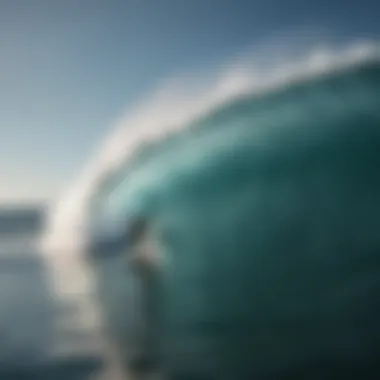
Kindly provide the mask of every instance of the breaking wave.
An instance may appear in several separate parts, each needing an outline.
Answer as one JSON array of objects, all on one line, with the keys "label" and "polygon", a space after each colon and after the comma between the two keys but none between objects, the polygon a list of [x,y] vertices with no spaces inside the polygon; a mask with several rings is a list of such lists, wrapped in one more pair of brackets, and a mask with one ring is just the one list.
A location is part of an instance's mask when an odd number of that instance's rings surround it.
[{"label": "breaking wave", "polygon": [[[239,120],[253,116],[244,109],[248,107],[246,99],[264,100],[266,94],[279,94],[286,88],[299,82],[306,83],[329,74],[334,75],[362,65],[367,62],[378,61],[380,56],[379,45],[375,42],[364,41],[342,47],[327,47],[311,49],[300,57],[289,59],[254,58],[232,63],[213,75],[201,76],[185,76],[172,81],[154,94],[126,116],[116,127],[116,131],[105,142],[97,157],[89,164],[75,182],[69,186],[58,201],[51,205],[46,227],[41,243],[46,252],[69,251],[80,251],[87,242],[91,213],[96,204],[108,213],[118,213],[127,196],[124,192],[143,191],[140,189],[152,186],[152,177],[163,174],[158,169],[159,162],[138,176],[134,183],[120,187],[132,163],[134,165],[149,155],[152,149],[159,150],[161,146],[168,146],[173,136],[188,138],[188,132],[200,125],[211,124],[222,131],[224,125],[231,123],[239,124]],[[229,133],[212,133],[203,142],[197,141],[180,158],[183,162],[194,163],[197,154],[196,145],[210,143],[207,139],[213,139],[213,149],[217,149],[216,144],[225,145],[227,139],[236,144],[245,142],[231,128]],[[270,111],[271,107],[278,112],[277,117],[281,117],[281,110],[275,107],[276,97],[272,95],[265,107]],[[174,157],[162,158],[165,165]],[[327,95],[322,92],[314,96],[322,96]],[[332,98],[324,101],[337,101]]]}]

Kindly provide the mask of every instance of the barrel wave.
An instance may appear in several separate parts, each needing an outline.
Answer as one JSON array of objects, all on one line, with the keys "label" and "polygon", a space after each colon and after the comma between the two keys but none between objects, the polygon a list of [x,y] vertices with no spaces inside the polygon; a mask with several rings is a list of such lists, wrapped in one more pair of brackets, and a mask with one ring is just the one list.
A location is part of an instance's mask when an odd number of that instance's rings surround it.
[{"label": "barrel wave", "polygon": [[[150,223],[160,253],[158,322],[160,341],[160,360],[172,379],[278,379],[332,379],[342,375],[351,378],[377,378],[380,373],[377,362],[380,354],[380,305],[378,299],[380,287],[380,62],[377,54],[369,58],[312,76],[300,77],[264,92],[247,94],[229,101],[196,118],[180,131],[174,132],[164,138],[147,141],[111,175],[106,176],[90,198],[88,220],[95,225],[124,225],[121,221],[142,218]],[[98,286],[112,332],[127,357],[132,340],[128,334],[132,301],[130,290],[134,281],[131,270],[119,269],[128,246],[109,249],[103,247],[103,256],[91,259],[98,274]],[[124,284],[111,288],[117,279]]]}]

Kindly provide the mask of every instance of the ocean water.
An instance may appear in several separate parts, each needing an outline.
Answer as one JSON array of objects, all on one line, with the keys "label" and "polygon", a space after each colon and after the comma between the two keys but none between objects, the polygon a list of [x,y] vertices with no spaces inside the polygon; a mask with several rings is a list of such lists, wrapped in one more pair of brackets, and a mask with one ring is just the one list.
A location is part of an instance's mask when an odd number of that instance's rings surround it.
[{"label": "ocean water", "polygon": [[57,379],[68,380],[82,380],[91,378],[102,369],[103,358],[90,351],[61,350],[69,343],[75,347],[88,344],[91,337],[85,335],[81,329],[74,326],[63,328],[59,326],[59,321],[63,316],[73,314],[75,320],[75,305],[66,305],[59,302],[55,295],[49,270],[43,257],[39,251],[38,238],[42,228],[43,211],[38,208],[8,208],[0,208],[0,379],[8,380],[23,379],[53,380]]},{"label": "ocean water", "polygon": [[[83,181],[52,214],[51,224],[45,233],[61,244],[71,232],[88,249],[77,252],[94,268],[96,292],[104,311],[104,320],[110,337],[126,364],[139,338],[140,321],[145,315],[138,305],[141,300],[141,279],[127,263],[133,248],[128,245],[128,222],[140,217],[148,221],[156,246],[159,286],[151,291],[158,292],[159,302],[153,322],[160,332],[159,357],[171,380],[288,379],[379,379],[380,340],[378,295],[380,288],[380,197],[380,73],[379,56],[375,54],[358,60],[342,59],[337,65],[325,66],[315,75],[303,75],[302,69],[291,78],[259,91],[248,91],[227,99],[176,128],[169,124],[165,133],[152,131],[135,140],[133,134],[125,142],[123,159],[116,165],[112,156],[107,167],[101,166],[94,181]],[[69,204],[76,213],[65,213]]]}]

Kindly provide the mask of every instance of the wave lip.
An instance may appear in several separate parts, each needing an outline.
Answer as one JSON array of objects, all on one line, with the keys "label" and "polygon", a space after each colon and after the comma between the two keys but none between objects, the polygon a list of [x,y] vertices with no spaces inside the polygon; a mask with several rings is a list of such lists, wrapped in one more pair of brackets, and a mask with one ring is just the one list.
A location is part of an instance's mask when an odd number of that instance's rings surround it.
[{"label": "wave lip", "polygon": [[41,238],[41,246],[45,252],[80,251],[87,245],[89,237],[89,211],[91,202],[102,194],[103,186],[112,175],[119,173],[128,162],[136,153],[142,144],[157,143],[176,133],[180,133],[190,127],[192,121],[212,113],[218,108],[231,103],[241,97],[252,95],[260,96],[269,91],[276,91],[288,85],[301,81],[306,81],[316,77],[344,70],[373,61],[380,62],[380,45],[376,42],[364,41],[341,48],[322,48],[312,49],[299,60],[278,60],[263,66],[264,58],[260,57],[261,66],[255,65],[255,59],[241,62],[236,62],[226,67],[211,78],[178,78],[149,98],[117,125],[116,130],[105,142],[97,157],[88,165],[77,181],[69,186],[57,203],[51,205],[45,230]]}]

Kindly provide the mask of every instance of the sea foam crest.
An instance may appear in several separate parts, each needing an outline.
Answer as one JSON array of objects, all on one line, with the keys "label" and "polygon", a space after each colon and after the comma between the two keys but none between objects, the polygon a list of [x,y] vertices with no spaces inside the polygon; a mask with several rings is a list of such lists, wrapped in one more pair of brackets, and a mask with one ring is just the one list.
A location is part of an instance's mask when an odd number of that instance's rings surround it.
[{"label": "sea foam crest", "polygon": [[362,41],[339,48],[325,46],[310,50],[299,59],[278,59],[265,61],[261,55],[258,61],[252,53],[249,59],[234,61],[212,75],[189,75],[176,78],[155,92],[121,120],[116,126],[115,132],[105,141],[99,153],[84,169],[76,181],[65,190],[59,200],[51,205],[46,226],[41,242],[44,252],[55,254],[61,252],[80,252],[86,243],[87,238],[86,227],[87,221],[88,201],[96,192],[103,180],[116,171],[131,158],[142,143],[158,141],[165,138],[170,134],[175,133],[187,128],[191,122],[236,99],[251,94],[262,94],[301,80],[305,80],[338,70],[342,70],[372,60],[380,60],[380,45],[373,41]]}]

